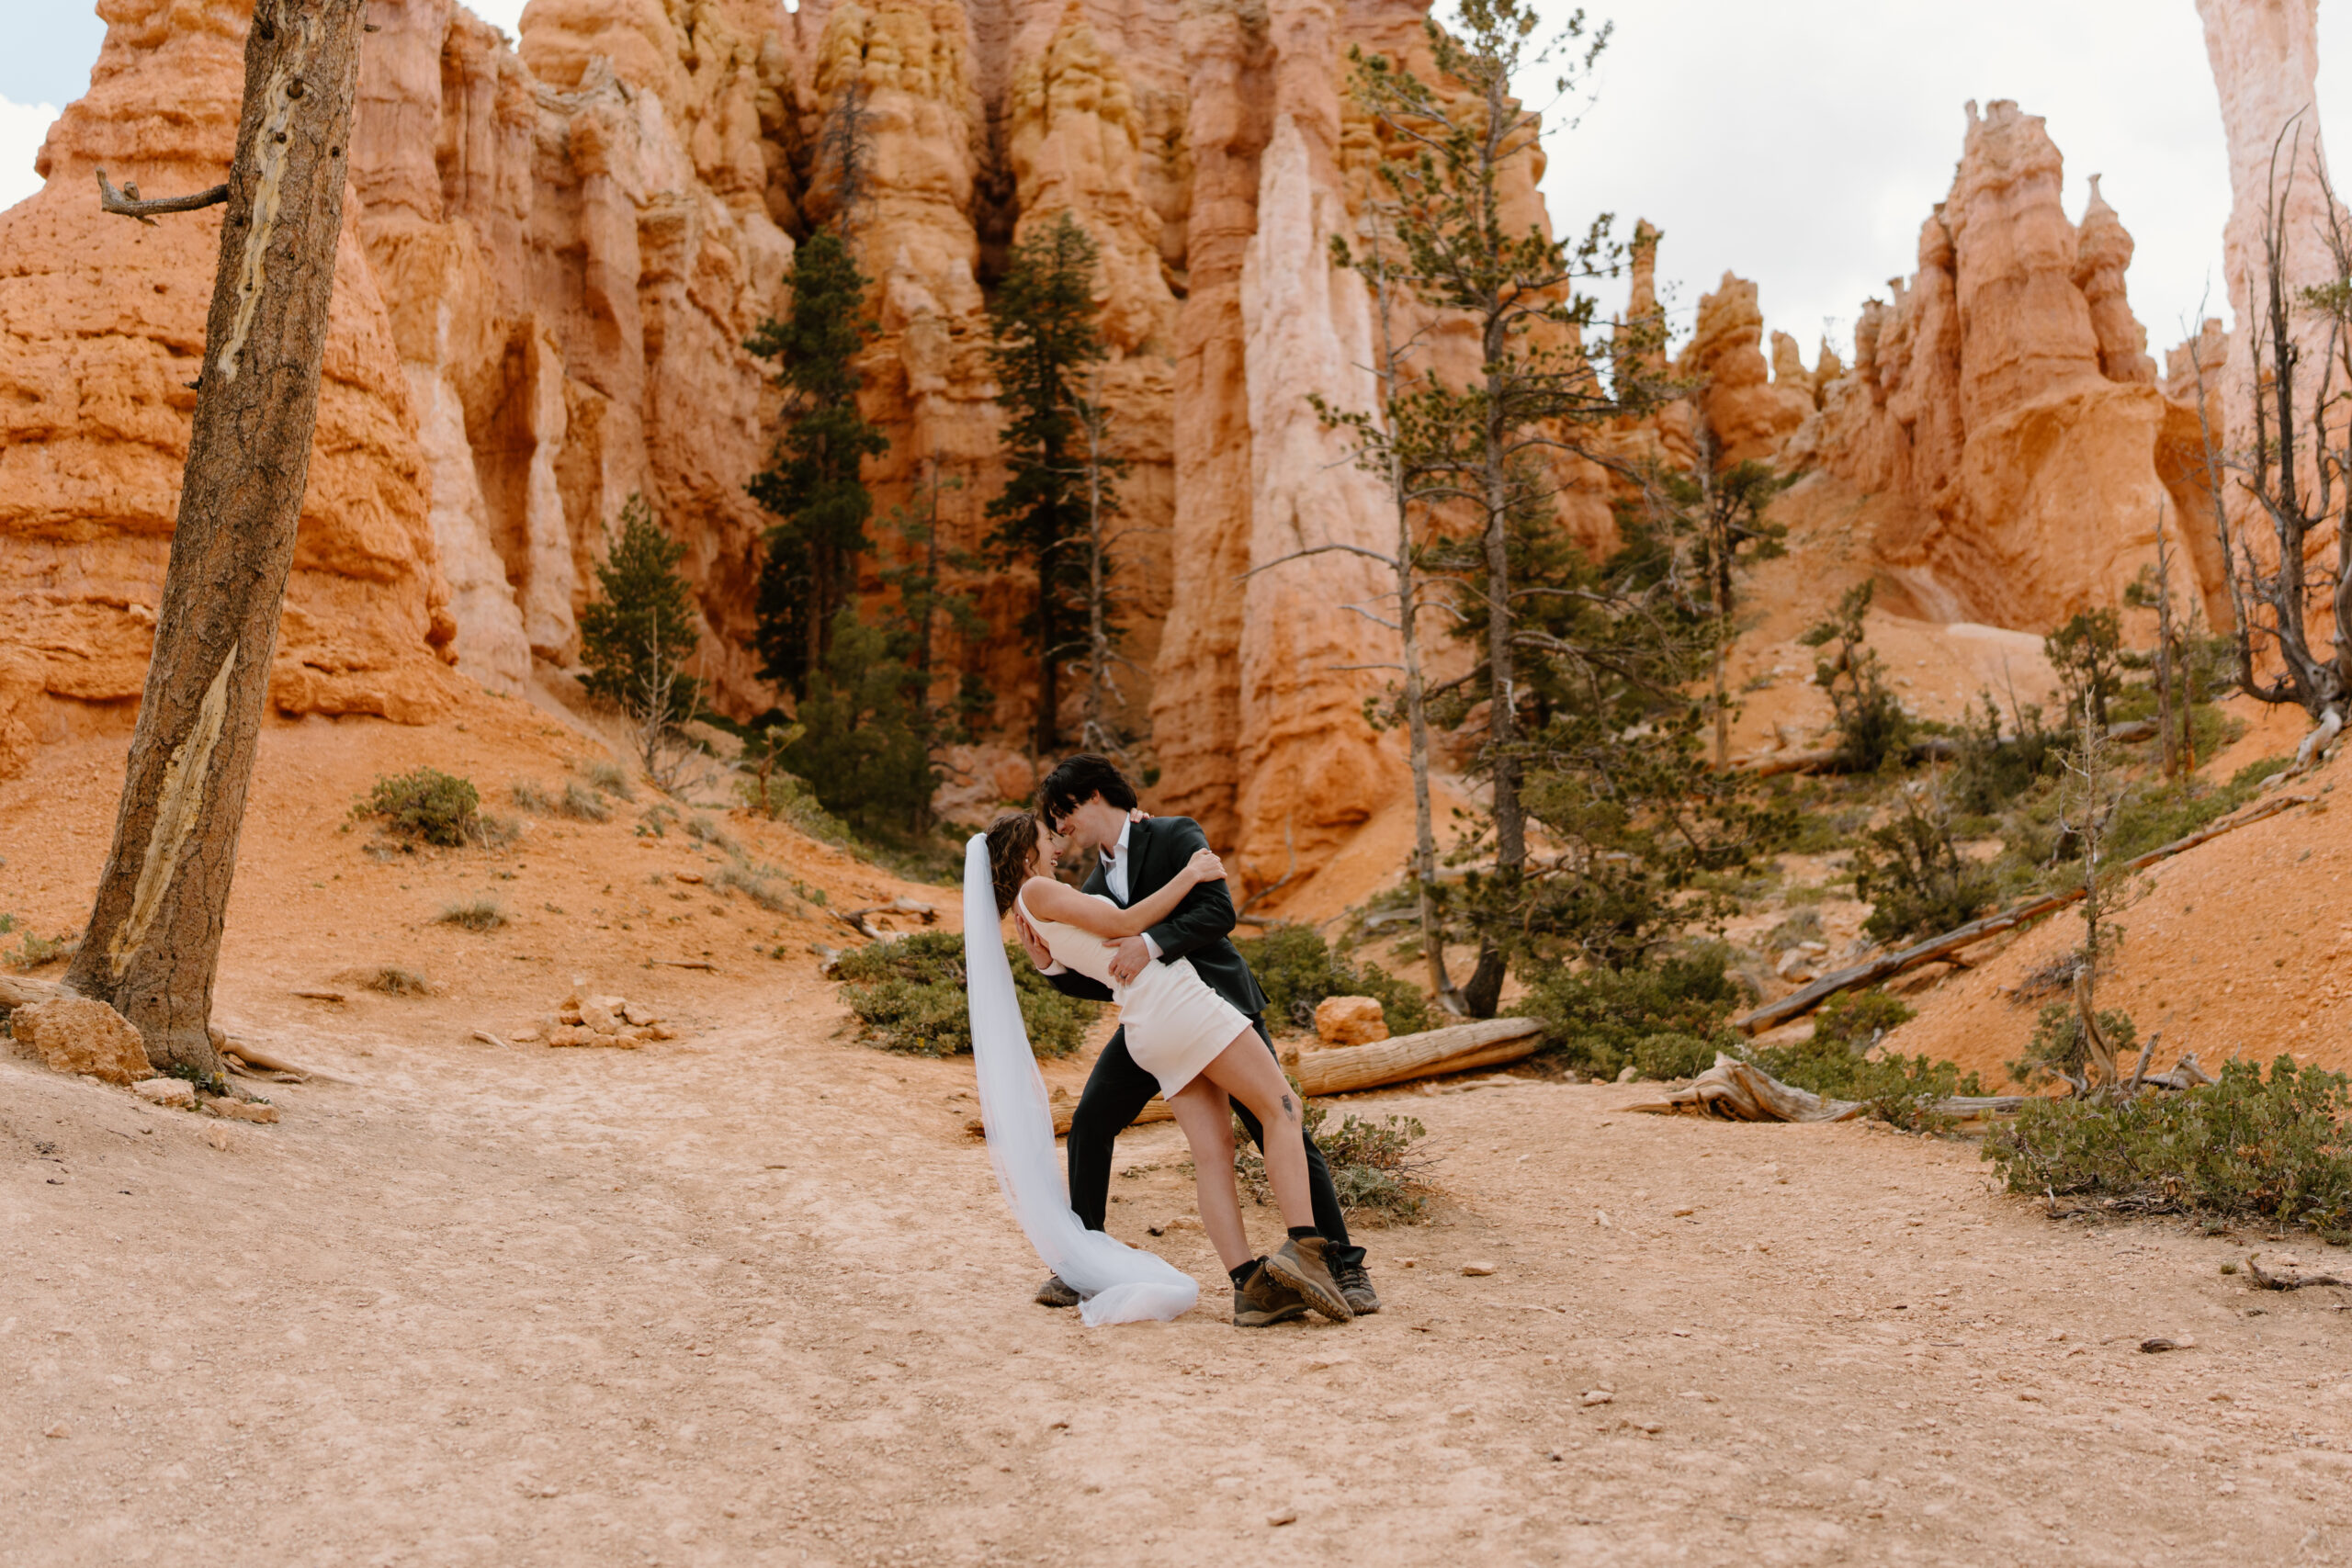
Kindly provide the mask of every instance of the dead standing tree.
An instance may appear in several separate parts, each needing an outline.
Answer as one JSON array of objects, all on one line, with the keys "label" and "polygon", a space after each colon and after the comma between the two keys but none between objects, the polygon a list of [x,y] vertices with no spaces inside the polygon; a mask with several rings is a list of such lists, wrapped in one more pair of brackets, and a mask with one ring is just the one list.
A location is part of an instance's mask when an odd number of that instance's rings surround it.
[{"label": "dead standing tree", "polygon": [[[215,1077],[221,1067],[209,1037],[209,1006],[239,837],[311,451],[346,174],[345,156],[357,73],[363,0],[259,0],[246,42],[244,95],[233,161],[217,197],[227,205],[178,515],[113,841],[86,931],[65,980],[70,990],[108,1002],[140,1030],[152,1062]],[[189,198],[147,202],[108,188],[100,177],[104,209],[141,219],[193,205]]]},{"label": "dead standing tree", "polygon": [[[2294,771],[2306,767],[2341,733],[2352,698],[2352,431],[2337,406],[2352,385],[2352,229],[2322,169],[2312,172],[2322,186],[2327,216],[2321,235],[2332,260],[2332,282],[2298,290],[2289,283],[2287,213],[2303,144],[2291,123],[2274,147],[2263,231],[2262,271],[2245,300],[2256,372],[2253,443],[2233,461],[2242,488],[2270,525],[2272,558],[2266,566],[2216,497],[2216,515],[2237,615],[2234,631],[2238,685],[2265,704],[2297,703],[2315,725],[2298,749]],[[2336,536],[2332,581],[2326,583],[2332,644],[2324,655],[2314,648],[2307,620],[2312,589],[2308,551],[2331,525]],[[2298,400],[2304,353],[2292,330],[2296,314],[2323,322],[2326,339],[2307,402]]]}]

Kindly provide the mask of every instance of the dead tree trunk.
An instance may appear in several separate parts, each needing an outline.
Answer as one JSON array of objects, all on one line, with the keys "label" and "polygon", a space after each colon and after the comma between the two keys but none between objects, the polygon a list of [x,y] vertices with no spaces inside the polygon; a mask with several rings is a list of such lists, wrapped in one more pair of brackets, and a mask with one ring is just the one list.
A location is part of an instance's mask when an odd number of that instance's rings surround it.
[{"label": "dead tree trunk", "polygon": [[140,1030],[153,1063],[220,1072],[207,1029],[219,947],[311,454],[346,175],[345,161],[363,21],[362,0],[259,0],[247,40],[245,88],[178,517],[113,842],[84,940],[65,979],[71,990],[109,1002]]}]

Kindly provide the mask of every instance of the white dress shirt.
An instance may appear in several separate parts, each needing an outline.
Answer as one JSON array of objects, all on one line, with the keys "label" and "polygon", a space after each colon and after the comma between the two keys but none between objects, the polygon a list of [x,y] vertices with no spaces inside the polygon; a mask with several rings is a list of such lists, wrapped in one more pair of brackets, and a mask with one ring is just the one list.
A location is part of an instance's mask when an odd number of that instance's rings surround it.
[{"label": "white dress shirt", "polygon": [[[1130,904],[1128,874],[1128,846],[1133,823],[1124,823],[1115,845],[1102,855],[1106,888],[1123,908]],[[1146,932],[1142,939],[1151,958],[1158,961],[1161,951],[1152,937]]]}]

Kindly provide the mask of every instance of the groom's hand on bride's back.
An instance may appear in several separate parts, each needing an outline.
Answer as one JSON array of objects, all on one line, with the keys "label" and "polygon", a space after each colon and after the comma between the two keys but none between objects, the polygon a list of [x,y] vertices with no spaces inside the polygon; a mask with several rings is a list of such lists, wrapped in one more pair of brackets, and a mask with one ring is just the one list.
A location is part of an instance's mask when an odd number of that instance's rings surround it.
[{"label": "groom's hand on bride's back", "polygon": [[1031,923],[1023,908],[1016,904],[1013,912],[1018,938],[1035,966],[1042,972],[1050,968],[1054,962],[1049,950]]}]

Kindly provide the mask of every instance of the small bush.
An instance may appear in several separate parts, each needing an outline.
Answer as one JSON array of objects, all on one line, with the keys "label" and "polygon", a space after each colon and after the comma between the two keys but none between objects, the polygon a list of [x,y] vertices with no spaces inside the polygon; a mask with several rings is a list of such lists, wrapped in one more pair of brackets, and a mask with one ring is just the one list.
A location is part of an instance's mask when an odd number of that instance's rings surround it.
[{"label": "small bush", "polygon": [[535,815],[552,815],[556,809],[555,801],[543,788],[534,782],[526,780],[518,780],[510,784],[510,799],[518,809]]},{"label": "small bush", "polygon": [[[2071,999],[2045,1005],[2023,1055],[2006,1067],[2012,1078],[2031,1090],[2056,1077],[2080,1084],[2088,1057],[2089,1043],[2082,1031],[2079,1010]],[[2098,1014],[2098,1032],[2120,1064],[2127,1061],[2137,1043],[2136,1028],[2129,1014],[2120,1010],[2106,1010]]]},{"label": "small bush", "polygon": [[[882,1048],[936,1057],[968,1054],[972,1047],[964,965],[964,938],[955,933],[926,931],[888,942],[876,942],[843,954],[836,965],[843,998],[861,1022],[865,1037]],[[1064,1056],[1077,1048],[1088,1025],[1100,1014],[1101,1004],[1064,996],[1054,989],[1012,943],[1005,945],[1032,1049],[1039,1056]]]},{"label": "small bush", "polygon": [[697,815],[688,819],[686,829],[689,839],[703,842],[731,855],[739,855],[742,852],[740,845],[707,816]]},{"label": "small bush", "polygon": [[481,838],[480,795],[471,782],[424,765],[408,773],[379,777],[359,813],[382,819],[396,837],[445,847],[458,847]]},{"label": "small bush", "polygon": [[2299,1065],[2284,1054],[2273,1063],[2267,1081],[2258,1065],[2240,1060],[2223,1064],[2218,1083],[2184,1091],[2146,1093],[2115,1104],[2094,1097],[2030,1100],[2012,1124],[1989,1136],[1984,1151],[2014,1192],[2099,1198],[2121,1207],[2217,1216],[2246,1216],[2335,1231],[2352,1221],[2352,1148],[2347,1148],[2344,1121],[2352,1105],[2352,1077]]},{"label": "small bush", "polygon": [[1840,992],[1816,1011],[1813,1040],[1819,1042],[1834,1041],[1856,1052],[1869,1050],[1882,1036],[1915,1018],[1917,1010],[1879,987],[1867,990]]},{"label": "small bush", "polygon": [[444,907],[436,919],[437,923],[453,925],[479,933],[495,930],[507,923],[507,918],[501,905],[493,898],[484,897],[452,903]]},{"label": "small bush", "polygon": [[714,886],[741,891],[764,911],[780,914],[792,912],[797,906],[793,887],[786,885],[787,881],[761,868],[731,863],[720,869],[713,877]]},{"label": "small bush", "polygon": [[[1329,1106],[1310,1102],[1302,1113],[1306,1130],[1323,1153],[1340,1201],[1351,1216],[1363,1214],[1388,1224],[1413,1224],[1424,1219],[1430,1192],[1423,1177],[1430,1161],[1413,1153],[1412,1145],[1427,1134],[1418,1119],[1392,1114],[1375,1122],[1349,1112],[1335,1130],[1329,1125]],[[1237,1182],[1245,1195],[1262,1206],[1273,1196],[1261,1156],[1237,1120],[1235,1129]]]},{"label": "small bush", "polygon": [[579,771],[594,788],[627,802],[634,802],[636,797],[627,772],[617,765],[608,761],[593,761],[580,765]]},{"label": "small bush", "polygon": [[1871,831],[1855,853],[1857,895],[1873,903],[1862,931],[1881,943],[1931,937],[1966,924],[1989,909],[1999,891],[1994,875],[1959,851],[1950,815],[1938,797],[1924,804],[1909,790],[1901,793],[1902,813],[1887,824]]},{"label": "small bush", "polygon": [[1696,1070],[1711,1066],[1715,1050],[1735,1050],[1738,1041],[1725,1021],[1747,999],[1737,979],[1728,972],[1728,954],[1719,948],[1692,955],[1671,958],[1656,966],[1554,972],[1539,980],[1525,1003],[1530,1013],[1546,1022],[1544,1053],[1560,1065],[1600,1077],[1614,1077],[1626,1065],[1648,1074],[1644,1060],[1662,1068],[1697,1061],[1703,1045],[1705,1056]]},{"label": "small bush", "polygon": [[78,932],[62,932],[53,939],[43,939],[28,929],[23,931],[17,947],[13,950],[0,950],[0,959],[16,971],[28,972],[70,959],[78,950],[80,940]]},{"label": "small bush", "polygon": [[366,975],[359,982],[364,988],[392,996],[422,997],[433,994],[434,988],[428,979],[420,973],[398,966],[382,966]]},{"label": "small bush", "polygon": [[1980,1096],[1985,1091],[1976,1073],[1962,1074],[1953,1063],[1893,1054],[1875,1057],[1867,1054],[1882,1034],[1914,1016],[1914,1009],[1881,991],[1842,994],[1821,1010],[1811,1039],[1749,1054],[1755,1065],[1781,1082],[1828,1098],[1862,1103],[1867,1116],[1914,1131],[1938,1131],[1948,1122],[1935,1109],[1938,1102],[1954,1096]]},{"label": "small bush", "polygon": [[1331,996],[1369,996],[1380,1000],[1391,1034],[1417,1033],[1429,1027],[1428,1000],[1418,987],[1372,964],[1351,964],[1310,927],[1281,927],[1237,944],[1267,997],[1266,1020],[1274,1032],[1312,1031],[1316,1008]]},{"label": "small bush", "polygon": [[556,813],[569,818],[600,823],[608,820],[612,814],[612,808],[602,794],[575,781],[567,781],[564,793],[554,807]]},{"label": "small bush", "polygon": [[1712,1067],[1724,1046],[1721,1039],[1668,1032],[1645,1037],[1634,1043],[1631,1060],[1640,1078],[1662,1081],[1692,1078]]}]

